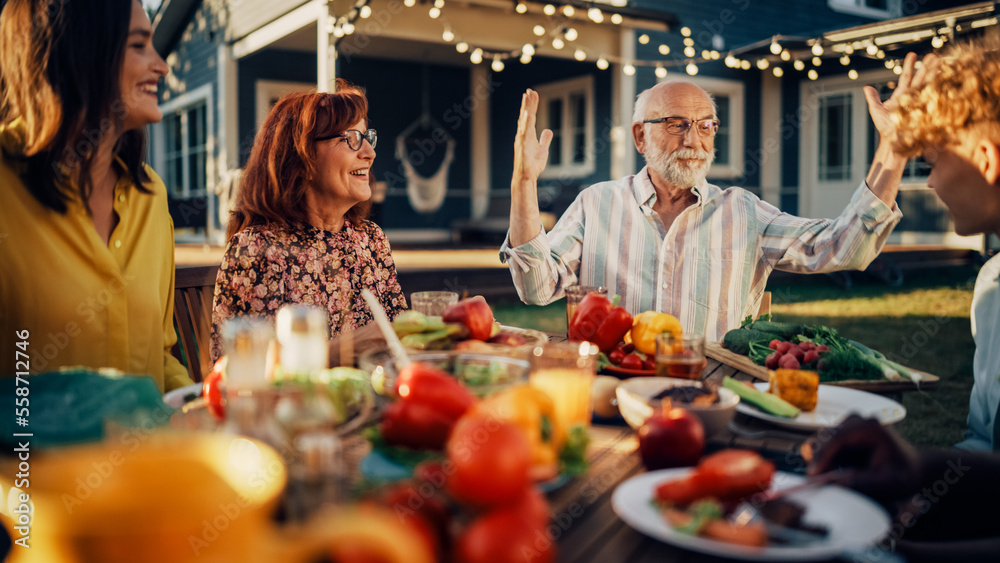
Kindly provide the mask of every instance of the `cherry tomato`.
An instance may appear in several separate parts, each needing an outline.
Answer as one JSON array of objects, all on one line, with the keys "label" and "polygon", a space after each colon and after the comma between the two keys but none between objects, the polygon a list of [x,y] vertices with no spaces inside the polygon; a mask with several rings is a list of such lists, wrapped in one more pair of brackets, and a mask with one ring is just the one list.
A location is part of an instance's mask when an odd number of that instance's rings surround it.
[{"label": "cherry tomato", "polygon": [[203,385],[202,394],[206,402],[208,410],[216,418],[220,420],[225,419],[225,406],[224,395],[221,387],[224,382],[223,372],[226,364],[226,358],[222,356],[215,364],[212,370],[203,380]]},{"label": "cherry tomato", "polygon": [[624,351],[619,348],[615,348],[615,349],[608,353],[608,358],[611,363],[615,365],[620,365],[623,359],[626,355]]},{"label": "cherry tomato", "polygon": [[447,373],[431,366],[417,362],[412,362],[400,372],[396,384],[398,395],[406,402],[418,402],[431,407],[440,412],[452,420],[456,420],[474,404],[476,399],[469,390]]},{"label": "cherry tomato", "polygon": [[630,353],[623,358],[620,366],[624,369],[639,370],[643,369],[643,360],[637,355],[633,353]]},{"label": "cherry tomato", "polygon": [[623,352],[625,352],[625,354],[629,354],[635,351],[636,347],[635,347],[634,343],[628,342],[630,343],[625,343],[622,347]]},{"label": "cherry tomato", "polygon": [[475,507],[486,507],[495,506],[519,497],[530,486],[531,450],[527,439],[519,428],[491,417],[475,414],[461,418],[456,424],[446,446],[447,459],[452,465],[452,472],[448,477],[446,488],[457,501]]},{"label": "cherry tomato", "polygon": [[656,368],[655,360],[651,357],[647,356],[643,361],[643,368],[641,369],[648,370],[655,370]]},{"label": "cherry tomato", "polygon": [[455,421],[441,411],[430,405],[414,401],[400,400],[389,405],[384,412],[380,427],[381,436],[386,443],[418,449],[427,449],[440,450],[444,447]]},{"label": "cherry tomato", "polygon": [[705,480],[704,485],[717,491],[719,497],[725,499],[735,499],[761,491],[769,488],[775,469],[773,463],[763,459],[758,453],[746,450],[727,449],[705,457],[698,466],[698,471]]}]

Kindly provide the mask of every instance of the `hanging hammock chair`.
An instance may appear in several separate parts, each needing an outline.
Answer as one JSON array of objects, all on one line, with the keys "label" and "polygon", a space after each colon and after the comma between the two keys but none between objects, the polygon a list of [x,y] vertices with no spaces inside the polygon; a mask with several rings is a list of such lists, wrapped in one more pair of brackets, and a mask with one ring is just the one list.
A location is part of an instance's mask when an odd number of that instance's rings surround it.
[{"label": "hanging hammock chair", "polygon": [[[396,156],[402,163],[407,184],[406,189],[411,207],[418,212],[429,215],[439,210],[447,194],[448,176],[451,162],[453,161],[456,143],[445,127],[431,117],[429,109],[429,89],[426,65],[423,70],[423,110],[421,115],[396,137]],[[415,168],[406,149],[406,142],[417,130],[429,130],[434,133],[432,136],[434,145],[439,145],[442,137],[446,140],[445,154],[437,170],[429,176],[423,176]]]}]

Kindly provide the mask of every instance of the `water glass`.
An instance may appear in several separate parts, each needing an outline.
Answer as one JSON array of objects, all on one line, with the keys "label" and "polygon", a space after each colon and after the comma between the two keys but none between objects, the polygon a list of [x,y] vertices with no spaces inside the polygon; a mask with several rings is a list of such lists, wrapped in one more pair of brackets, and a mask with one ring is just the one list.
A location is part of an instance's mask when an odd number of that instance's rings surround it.
[{"label": "water glass", "polygon": [[411,309],[429,316],[441,316],[447,307],[458,302],[459,295],[457,293],[448,291],[426,291],[411,293],[410,298]]},{"label": "water glass", "polygon": [[589,342],[577,343],[562,343],[548,343],[534,348],[529,357],[530,370],[529,381],[531,385],[547,393],[553,400],[555,418],[567,429],[576,426],[589,426],[592,407],[591,398],[591,391],[596,372],[598,348]]},{"label": "water glass", "polygon": [[683,335],[679,333],[664,332],[656,336],[656,352],[655,359],[657,376],[696,380],[700,378],[705,365],[704,345],[706,338],[702,335]]},{"label": "water glass", "polygon": [[606,287],[598,286],[571,285],[565,289],[567,312],[567,326],[568,328],[579,304],[588,293],[596,292],[603,296],[607,297],[608,291]]}]

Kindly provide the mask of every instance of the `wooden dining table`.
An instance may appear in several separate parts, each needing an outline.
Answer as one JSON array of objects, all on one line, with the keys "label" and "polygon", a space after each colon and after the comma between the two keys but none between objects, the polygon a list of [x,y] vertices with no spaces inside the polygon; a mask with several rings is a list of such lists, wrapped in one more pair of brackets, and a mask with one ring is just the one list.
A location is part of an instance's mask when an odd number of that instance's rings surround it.
[{"label": "wooden dining table", "polygon": [[[611,501],[612,494],[622,482],[645,471],[639,456],[637,435],[624,421],[601,419],[591,424],[588,454],[589,467],[585,474],[579,475],[547,494],[552,510],[548,536],[557,543],[558,562],[701,562],[726,560],[686,550],[644,535],[630,527],[615,514]],[[763,422],[737,413],[729,431],[709,438],[706,445],[707,452],[730,448],[741,448],[754,450],[773,462],[779,470],[803,474],[806,465],[799,452],[800,445],[811,435],[778,429]],[[742,381],[753,381],[753,376],[710,358],[701,380],[721,384],[722,377],[729,376]],[[344,445],[349,459],[359,460],[367,454],[370,447],[366,441],[348,439]]]}]

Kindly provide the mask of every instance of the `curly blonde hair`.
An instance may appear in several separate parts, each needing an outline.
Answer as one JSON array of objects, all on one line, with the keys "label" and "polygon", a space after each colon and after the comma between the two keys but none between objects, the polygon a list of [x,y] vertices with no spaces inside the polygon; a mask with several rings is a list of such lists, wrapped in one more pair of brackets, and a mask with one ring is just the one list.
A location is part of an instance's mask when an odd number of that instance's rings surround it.
[{"label": "curly blonde hair", "polygon": [[918,155],[928,147],[952,145],[961,141],[961,133],[970,129],[1000,143],[1000,51],[997,46],[980,43],[963,43],[955,45],[942,55],[938,70],[921,89],[907,92],[891,115],[897,126],[897,133],[894,145],[896,150],[909,156]]}]

